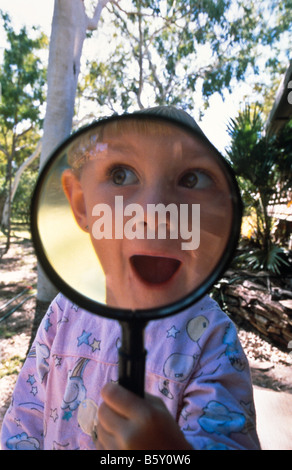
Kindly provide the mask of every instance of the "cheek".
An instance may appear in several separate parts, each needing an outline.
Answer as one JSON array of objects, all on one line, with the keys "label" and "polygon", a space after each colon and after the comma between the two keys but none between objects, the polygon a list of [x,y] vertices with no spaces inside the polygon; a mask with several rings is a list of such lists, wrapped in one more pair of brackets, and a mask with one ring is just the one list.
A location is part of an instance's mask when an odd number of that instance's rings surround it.
[{"label": "cheek", "polygon": [[225,233],[226,229],[229,225],[232,218],[232,206],[229,194],[225,192],[221,191],[212,191],[214,192],[209,192],[199,198],[195,201],[200,205],[200,213],[201,229],[205,231],[210,230],[213,234],[217,233],[219,237],[224,235],[222,234]]},{"label": "cheek", "polygon": [[105,274],[111,278],[119,276],[125,271],[126,260],[123,254],[123,245],[122,240],[109,239],[105,239],[97,240],[91,235],[91,239],[94,250],[97,256]]}]

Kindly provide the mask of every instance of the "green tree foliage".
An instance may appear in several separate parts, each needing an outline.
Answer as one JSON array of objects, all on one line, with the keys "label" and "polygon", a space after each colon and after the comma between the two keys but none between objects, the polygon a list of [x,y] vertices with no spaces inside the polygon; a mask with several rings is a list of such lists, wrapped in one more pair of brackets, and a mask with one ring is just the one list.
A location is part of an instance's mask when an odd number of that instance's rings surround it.
[{"label": "green tree foliage", "polygon": [[279,268],[284,262],[282,249],[273,243],[272,230],[273,219],[269,214],[268,208],[272,202],[288,195],[292,188],[292,154],[291,133],[292,121],[287,123],[277,136],[269,136],[265,134],[265,127],[261,110],[256,107],[247,106],[235,119],[231,119],[228,126],[228,132],[231,138],[231,143],[227,151],[227,155],[238,177],[241,188],[247,215],[254,209],[256,216],[257,226],[255,248],[249,252],[247,260],[251,266],[257,269],[266,269],[273,272],[279,272]]},{"label": "green tree foliage", "polygon": [[0,107],[0,211],[11,190],[11,181],[16,170],[24,160],[34,149],[39,138],[39,133],[42,122],[41,117],[41,107],[44,102],[45,96],[44,88],[46,75],[46,71],[37,52],[47,46],[47,37],[35,28],[29,33],[24,26],[19,32],[14,31],[10,17],[6,14],[0,11],[0,16],[6,36],[7,44],[0,67],[1,98]]},{"label": "green tree foliage", "polygon": [[[262,91],[264,84],[263,69],[266,76],[279,75],[281,64],[277,54],[283,34],[291,29],[291,22],[282,20],[286,15],[291,16],[290,7],[291,0],[259,2],[238,0],[133,0],[125,2],[121,0],[108,7],[111,24],[111,36],[108,40],[109,54],[88,64],[89,70],[80,86],[80,91],[88,98],[119,112],[121,108],[125,110],[138,104],[140,108],[156,104],[169,104],[178,105],[190,110],[196,105],[197,92],[204,98],[206,107],[211,95],[217,92],[223,95],[225,90],[231,91],[235,84],[244,80],[251,73],[258,74],[257,91]],[[291,45],[287,39],[287,44],[282,41],[281,48],[285,44],[287,55]],[[257,61],[261,58],[261,70]]]}]

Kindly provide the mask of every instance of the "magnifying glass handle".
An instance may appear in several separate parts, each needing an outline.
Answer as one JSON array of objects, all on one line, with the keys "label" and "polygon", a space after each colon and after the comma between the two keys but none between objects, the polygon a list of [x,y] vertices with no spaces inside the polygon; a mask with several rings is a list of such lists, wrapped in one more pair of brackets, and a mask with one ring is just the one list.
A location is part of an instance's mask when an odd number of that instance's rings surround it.
[{"label": "magnifying glass handle", "polygon": [[122,329],[122,343],[119,352],[119,384],[141,397],[144,397],[144,387],[145,365],[146,356],[147,352],[144,348],[144,329],[146,325],[146,321],[132,320],[128,321],[119,321]]}]

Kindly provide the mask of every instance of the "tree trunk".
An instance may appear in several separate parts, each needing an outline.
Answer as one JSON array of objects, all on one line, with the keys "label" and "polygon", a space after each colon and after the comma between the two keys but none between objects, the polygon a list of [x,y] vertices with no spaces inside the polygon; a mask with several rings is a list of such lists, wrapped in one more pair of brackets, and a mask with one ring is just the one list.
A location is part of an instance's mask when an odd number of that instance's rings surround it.
[{"label": "tree trunk", "polygon": [[12,181],[12,161],[14,160],[14,156],[16,144],[15,134],[14,136],[13,134],[11,153],[8,157],[7,168],[6,180],[8,185],[7,195],[8,203],[6,207],[4,205],[3,213],[5,216],[6,225],[1,226],[6,230],[6,245],[2,254],[1,252],[1,256],[6,253],[7,253],[10,247],[11,231],[11,203]]},{"label": "tree trunk", "polygon": [[[44,133],[42,141],[42,149],[40,161],[40,170],[42,168],[52,152],[64,139],[68,137],[71,131],[75,99],[82,47],[86,32],[86,21],[84,6],[82,0],[55,0],[50,43],[49,55],[48,74],[47,78],[48,84],[47,102],[46,113],[44,123]],[[51,301],[57,293],[56,289],[50,282],[40,266],[38,266],[38,279],[37,300],[46,303]]]},{"label": "tree trunk", "polygon": [[80,0],[55,0],[50,43],[48,71],[47,79],[48,83],[47,104],[44,125],[44,133],[42,145],[41,162],[41,168],[51,153],[71,132],[72,122],[74,111],[74,105],[78,78],[80,67],[80,60],[82,48],[86,33],[86,17],[83,2]]},{"label": "tree trunk", "polygon": [[[74,106],[83,44],[86,36],[86,29],[96,29],[102,9],[109,0],[98,0],[93,18],[87,18],[84,5],[82,0],[55,0],[49,51],[47,105],[44,126],[40,164],[41,169],[53,151],[62,141],[68,137],[71,131],[74,112]],[[50,302],[56,294],[56,289],[49,281],[39,265],[38,270],[38,284],[37,301],[42,302]]]},{"label": "tree trunk", "polygon": [[10,199],[7,195],[7,197],[4,204],[2,212],[2,219],[1,224],[3,227],[7,227],[9,222],[9,204],[11,205],[19,184],[21,176],[26,169],[39,155],[41,151],[41,142],[39,142],[35,150],[21,165],[18,169],[15,175],[12,185],[10,197]]}]

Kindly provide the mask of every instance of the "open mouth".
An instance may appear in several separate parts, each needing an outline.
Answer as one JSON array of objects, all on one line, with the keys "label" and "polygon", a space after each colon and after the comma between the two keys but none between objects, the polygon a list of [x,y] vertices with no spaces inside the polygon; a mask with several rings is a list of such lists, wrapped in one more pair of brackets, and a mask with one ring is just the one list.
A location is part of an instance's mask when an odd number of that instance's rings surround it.
[{"label": "open mouth", "polygon": [[146,283],[155,285],[164,283],[170,280],[178,270],[181,264],[179,260],[172,258],[155,256],[139,255],[135,255],[130,258],[131,264],[134,270],[140,279]]}]

